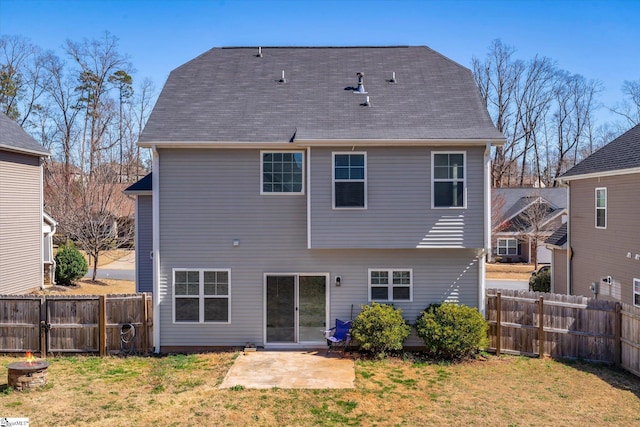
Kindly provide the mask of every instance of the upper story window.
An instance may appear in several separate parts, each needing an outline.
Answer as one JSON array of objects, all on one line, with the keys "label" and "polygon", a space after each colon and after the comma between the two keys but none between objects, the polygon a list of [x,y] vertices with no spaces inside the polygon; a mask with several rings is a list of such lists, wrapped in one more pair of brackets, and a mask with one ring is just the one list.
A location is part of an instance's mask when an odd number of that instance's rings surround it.
[{"label": "upper story window", "polygon": [[366,153],[354,153],[333,153],[333,166],[334,208],[366,208],[367,201],[366,198],[367,189],[366,182]]},{"label": "upper story window", "polygon": [[412,269],[369,269],[369,301],[385,301],[389,302],[398,301],[412,301]]},{"label": "upper story window", "polygon": [[517,239],[513,238],[508,238],[504,239],[497,239],[497,255],[518,255],[518,243]]},{"label": "upper story window", "polygon": [[595,228],[607,228],[607,188],[596,188],[595,193]]},{"label": "upper story window", "polygon": [[433,188],[432,195],[433,201],[432,206],[435,208],[463,208],[466,206],[465,193],[465,152],[434,152],[432,155],[432,174]]},{"label": "upper story window", "polygon": [[261,154],[261,194],[281,194],[285,193],[294,194],[304,194],[304,152],[267,152],[263,151]]},{"label": "upper story window", "polygon": [[633,302],[635,306],[640,306],[640,279],[634,278],[633,281],[633,285],[634,297]]},{"label": "upper story window", "polygon": [[202,323],[207,322],[230,323],[230,270],[226,269],[219,270],[215,269],[208,270],[200,269],[175,269],[173,273],[174,278],[174,316],[175,322],[181,322]]}]

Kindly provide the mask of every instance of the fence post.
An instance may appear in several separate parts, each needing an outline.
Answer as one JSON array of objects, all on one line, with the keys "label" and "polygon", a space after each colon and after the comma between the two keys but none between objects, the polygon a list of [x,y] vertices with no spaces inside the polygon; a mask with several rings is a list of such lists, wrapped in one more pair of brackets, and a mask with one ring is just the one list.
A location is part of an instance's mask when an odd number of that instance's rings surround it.
[{"label": "fence post", "polygon": [[496,307],[496,355],[499,356],[501,351],[501,292],[499,291],[497,292]]},{"label": "fence post", "polygon": [[614,362],[616,367],[620,367],[621,363],[621,337],[622,321],[621,304],[617,301],[615,308],[615,332],[614,355]]},{"label": "fence post", "polygon": [[142,320],[142,329],[141,333],[142,347],[142,352],[145,356],[148,352],[147,339],[147,318],[148,314],[147,307],[147,293],[143,293],[141,296],[142,308],[141,306]]},{"label": "fence post", "polygon": [[99,298],[99,356],[105,356],[106,354],[106,296],[102,294]]},{"label": "fence post", "polygon": [[544,345],[545,347],[544,338],[544,316],[543,312],[544,308],[543,302],[543,298],[541,295],[539,298],[538,328],[539,352],[539,358],[542,359],[544,358]]}]

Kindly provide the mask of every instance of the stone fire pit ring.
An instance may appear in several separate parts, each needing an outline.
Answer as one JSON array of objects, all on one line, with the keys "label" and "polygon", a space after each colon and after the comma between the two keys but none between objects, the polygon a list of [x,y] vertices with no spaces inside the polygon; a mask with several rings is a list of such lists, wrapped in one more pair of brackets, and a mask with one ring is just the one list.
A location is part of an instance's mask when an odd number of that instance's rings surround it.
[{"label": "stone fire pit ring", "polygon": [[16,362],[12,363],[7,366],[8,372],[8,386],[20,391],[38,388],[47,384],[47,370],[50,365],[48,361],[33,361],[29,362]]}]

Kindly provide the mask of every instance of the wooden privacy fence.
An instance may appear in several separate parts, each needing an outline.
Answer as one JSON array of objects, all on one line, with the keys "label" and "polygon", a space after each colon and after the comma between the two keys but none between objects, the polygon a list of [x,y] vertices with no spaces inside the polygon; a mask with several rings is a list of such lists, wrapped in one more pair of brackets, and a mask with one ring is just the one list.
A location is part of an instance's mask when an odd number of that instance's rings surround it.
[{"label": "wooden privacy fence", "polygon": [[43,358],[48,353],[98,353],[103,356],[109,353],[132,352],[146,353],[153,349],[152,299],[150,294],[84,296],[80,295],[66,296],[9,295],[0,296],[0,352],[40,352]]},{"label": "wooden privacy fence", "polygon": [[490,350],[494,350],[497,354],[503,353],[532,356],[582,359],[586,361],[612,363],[640,376],[640,309],[626,304],[577,296],[523,291],[488,289],[486,295],[486,318],[489,324]]}]

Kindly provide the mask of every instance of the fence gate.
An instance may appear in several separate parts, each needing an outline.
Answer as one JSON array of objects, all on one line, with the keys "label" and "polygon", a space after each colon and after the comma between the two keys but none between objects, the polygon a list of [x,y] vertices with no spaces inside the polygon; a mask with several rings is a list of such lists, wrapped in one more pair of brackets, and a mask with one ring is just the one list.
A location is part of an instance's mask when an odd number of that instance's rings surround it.
[{"label": "fence gate", "polygon": [[44,307],[44,298],[39,298],[16,296],[0,298],[0,349],[6,352],[18,352],[23,353],[27,351],[42,353],[46,347],[44,340],[45,335],[41,328],[41,322],[45,318]]},{"label": "fence gate", "polygon": [[46,299],[46,322],[41,331],[47,335],[46,344],[47,352],[75,352],[86,353],[99,351],[99,301],[95,296],[84,299],[74,295],[73,299]]}]

